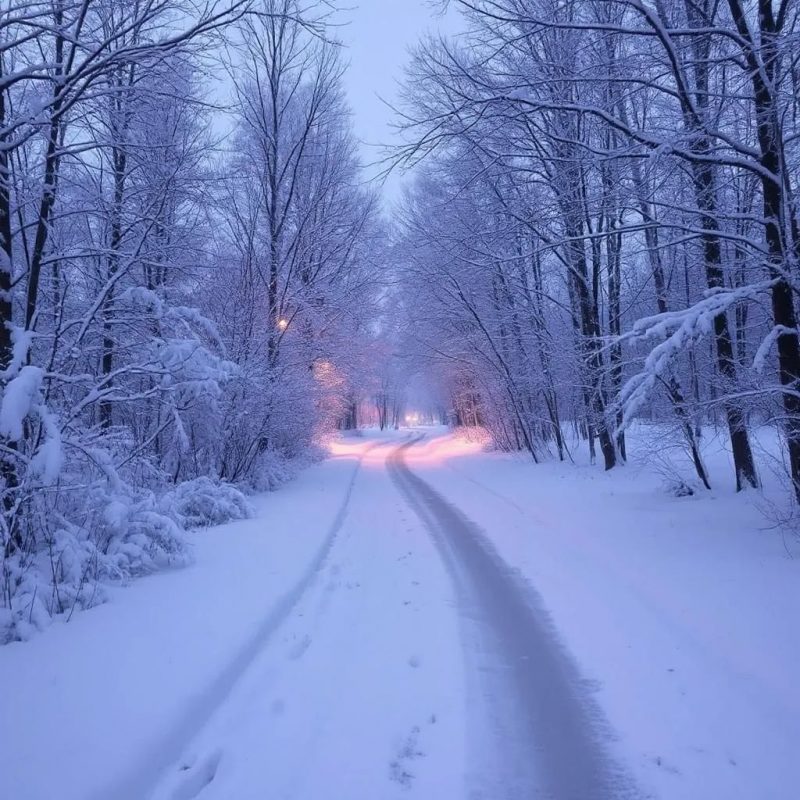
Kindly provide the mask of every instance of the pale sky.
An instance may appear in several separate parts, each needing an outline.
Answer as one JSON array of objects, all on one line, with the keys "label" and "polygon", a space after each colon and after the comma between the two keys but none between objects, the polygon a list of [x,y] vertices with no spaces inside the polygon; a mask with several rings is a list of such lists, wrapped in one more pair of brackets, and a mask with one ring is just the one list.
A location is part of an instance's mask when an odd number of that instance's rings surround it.
[{"label": "pale sky", "polygon": [[[402,80],[404,67],[409,61],[409,50],[427,32],[453,32],[457,25],[457,14],[451,11],[443,18],[431,0],[354,0],[342,4],[349,8],[340,15],[349,23],[337,29],[336,34],[345,45],[344,60],[350,64],[345,77],[345,84],[354,114],[355,135],[363,142],[363,159],[365,163],[376,161],[380,155],[375,145],[387,144],[392,139],[392,111],[380,99],[393,103],[397,100],[398,82]],[[396,194],[400,180],[394,175],[383,189],[389,199]],[[369,174],[374,174],[375,170],[368,170]]]},{"label": "pale sky", "polygon": [[[383,169],[375,164],[381,157],[381,146],[391,143],[393,136],[391,125],[395,114],[381,99],[396,105],[404,70],[410,59],[410,51],[426,33],[455,33],[458,29],[459,15],[453,9],[442,15],[443,0],[336,0],[340,10],[333,18],[332,36],[343,43],[342,59],[347,67],[344,77],[344,85],[353,114],[354,133],[362,144],[362,160],[367,177],[372,178]],[[230,102],[232,95],[231,79],[220,69],[210,96],[222,105]],[[399,194],[402,177],[396,172],[384,184],[382,192],[387,204]],[[229,132],[233,119],[218,114],[216,125],[221,136]]]}]

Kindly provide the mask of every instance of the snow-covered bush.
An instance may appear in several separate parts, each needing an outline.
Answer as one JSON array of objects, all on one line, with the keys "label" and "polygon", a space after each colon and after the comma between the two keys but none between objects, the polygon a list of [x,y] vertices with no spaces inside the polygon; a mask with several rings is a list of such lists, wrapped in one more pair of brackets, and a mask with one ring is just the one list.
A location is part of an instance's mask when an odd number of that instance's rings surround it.
[{"label": "snow-covered bush", "polygon": [[[210,8],[182,13],[173,1],[111,13],[103,3],[65,8],[34,0],[3,22],[4,81],[0,81],[0,138],[6,167],[0,170],[0,219],[14,224],[0,227],[0,638],[22,637],[48,620],[100,601],[104,581],[125,579],[188,559],[185,529],[247,516],[250,508],[237,487],[275,488],[290,477],[320,434],[335,429],[358,367],[353,357],[375,295],[374,266],[383,263],[376,197],[364,189],[342,90],[337,50],[316,25],[306,26],[301,3],[256,3],[272,13],[256,14],[236,34],[243,47],[232,99],[236,145],[226,157],[214,147],[199,54],[206,36],[240,15]],[[260,96],[267,71],[297,90],[280,97]],[[262,101],[281,105],[276,114],[252,114]],[[279,14],[288,14],[277,40],[270,25]],[[270,184],[278,200],[264,204]],[[41,94],[39,86],[57,86],[59,91]]]},{"label": "snow-covered bush", "polygon": [[257,491],[273,491],[293,478],[297,468],[291,459],[274,450],[265,450],[258,458],[254,466],[250,483],[253,489]]},{"label": "snow-covered bush", "polygon": [[[202,477],[181,484],[157,498],[151,490],[135,491],[118,481],[112,492],[104,481],[98,481],[80,501],[81,509],[69,502],[58,511],[50,498],[43,497],[35,503],[41,532],[41,546],[30,551],[18,550],[3,560],[3,602],[0,617],[0,643],[13,639],[27,639],[34,630],[44,628],[54,616],[70,618],[75,610],[88,608],[106,600],[105,586],[110,582],[124,581],[170,566],[183,566],[191,562],[191,552],[186,531],[192,528],[214,525],[251,516],[252,508],[244,494],[233,486]],[[65,510],[73,520],[81,518],[80,523],[68,521]]]},{"label": "snow-covered bush", "polygon": [[184,482],[162,497],[159,505],[162,510],[186,529],[223,524],[229,521],[249,518],[253,513],[252,507],[243,493],[232,485],[213,481],[207,477],[200,477],[193,480]]},{"label": "snow-covered bush", "polygon": [[481,426],[469,426],[463,425],[455,428],[454,432],[456,436],[466,442],[474,444],[480,444],[484,449],[489,450],[497,447],[497,438],[492,435],[490,431]]},{"label": "snow-covered bush", "polygon": [[697,483],[680,478],[676,478],[665,482],[665,491],[672,496],[679,498],[694,496],[697,491]]},{"label": "snow-covered bush", "polygon": [[98,484],[86,493],[81,516],[75,507],[69,508],[72,519],[82,518],[80,523],[72,522],[54,508],[51,501],[35,502],[38,512],[31,518],[39,524],[40,547],[18,550],[6,556],[3,563],[4,614],[0,618],[0,642],[28,638],[33,631],[45,627],[53,617],[71,618],[75,610],[90,608],[106,599],[105,585],[111,581],[123,581],[169,566],[182,566],[190,563],[191,557],[184,530],[173,517],[157,509],[154,495],[150,492],[134,492],[118,485],[112,495],[106,487]]}]

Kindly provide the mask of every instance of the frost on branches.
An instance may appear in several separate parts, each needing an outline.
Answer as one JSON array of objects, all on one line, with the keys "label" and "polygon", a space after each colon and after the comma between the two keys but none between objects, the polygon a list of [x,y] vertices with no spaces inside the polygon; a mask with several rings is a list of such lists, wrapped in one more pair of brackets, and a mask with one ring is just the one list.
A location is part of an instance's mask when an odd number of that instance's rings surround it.
[{"label": "frost on branches", "polygon": [[789,503],[800,503],[800,346],[797,293],[800,282],[800,217],[796,200],[800,165],[796,58],[800,21],[791,3],[697,2],[652,3],[639,0],[590,0],[571,4],[546,0],[477,0],[454,3],[463,16],[463,36],[423,40],[408,71],[399,124],[403,139],[396,152],[398,162],[417,166],[416,180],[403,205],[398,244],[409,353],[432,380],[454,424],[488,429],[498,447],[528,452],[532,458],[571,459],[575,441],[608,470],[626,462],[626,427],[636,419],[656,427],[687,455],[698,486],[713,486],[702,456],[705,429],[719,433],[731,452],[735,489],[759,488],[769,462],[759,458],[752,430],[764,424],[778,428],[783,440]]},{"label": "frost on branches", "polygon": [[[251,515],[245,491],[277,487],[339,423],[361,362],[380,240],[374,198],[363,187],[342,93],[339,51],[324,32],[325,15],[289,0],[201,3],[13,2],[0,16],[0,451],[1,513],[0,640],[23,638],[55,616],[69,617],[103,599],[104,585],[191,560],[190,530]],[[203,87],[213,70],[221,76],[226,68],[238,76],[226,113],[236,147],[220,147]],[[213,63],[228,52],[233,63]]]}]

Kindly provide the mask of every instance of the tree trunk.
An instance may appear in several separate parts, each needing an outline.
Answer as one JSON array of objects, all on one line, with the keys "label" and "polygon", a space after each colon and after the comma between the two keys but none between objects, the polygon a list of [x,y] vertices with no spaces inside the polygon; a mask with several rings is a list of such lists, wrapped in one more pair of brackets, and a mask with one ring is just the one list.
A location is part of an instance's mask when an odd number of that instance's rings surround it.
[{"label": "tree trunk", "polygon": [[753,88],[760,157],[766,244],[768,248],[770,274],[777,280],[770,295],[774,325],[790,330],[777,338],[778,363],[785,417],[784,426],[788,449],[790,474],[796,499],[800,502],[800,389],[800,347],[797,330],[797,316],[789,277],[800,260],[800,236],[787,191],[789,180],[783,152],[783,141],[779,111],[773,92],[780,67],[777,39],[780,33],[770,0],[759,0],[760,53],[752,39],[740,0],[728,0],[738,32],[747,45],[744,49]]}]

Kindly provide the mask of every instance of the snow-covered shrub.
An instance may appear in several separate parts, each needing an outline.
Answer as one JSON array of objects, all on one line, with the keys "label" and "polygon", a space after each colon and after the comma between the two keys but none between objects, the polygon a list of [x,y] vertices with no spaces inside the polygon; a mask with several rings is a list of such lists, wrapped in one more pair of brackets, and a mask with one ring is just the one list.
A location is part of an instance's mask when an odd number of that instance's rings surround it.
[{"label": "snow-covered shrub", "polygon": [[698,487],[693,482],[680,478],[676,478],[665,482],[665,489],[667,493],[677,498],[689,497],[695,495]]},{"label": "snow-covered shrub", "polygon": [[489,450],[499,447],[496,440],[487,428],[480,426],[459,426],[454,429],[454,433],[456,437],[468,443],[473,443],[480,444],[485,450]]},{"label": "snow-covered shrub", "polygon": [[329,451],[323,442],[312,441],[306,445],[303,450],[290,456],[275,450],[270,449],[266,450],[257,457],[248,484],[250,488],[257,492],[264,491],[274,491],[286,483],[294,479],[301,470],[313,464],[320,462],[329,456]]},{"label": "snow-covered shrub", "polygon": [[191,560],[184,529],[174,518],[158,509],[155,496],[149,491],[138,497],[112,500],[105,508],[103,516],[94,535],[103,554],[98,565],[98,578],[124,579],[149,573],[167,566],[182,566],[188,564]]},{"label": "snow-covered shrub", "polygon": [[90,608],[106,600],[105,584],[111,581],[124,581],[169,566],[182,566],[191,562],[191,556],[183,527],[173,517],[158,508],[154,494],[148,491],[137,491],[118,483],[113,493],[99,481],[84,496],[80,514],[75,503],[62,501],[61,510],[54,509],[52,499],[45,497],[32,502],[31,519],[38,529],[39,546],[8,553],[3,561],[3,588],[4,612],[0,620],[0,642],[28,638],[34,630],[44,628],[54,616],[70,619],[75,610]]},{"label": "snow-covered shrub", "polygon": [[709,485],[713,485],[713,477],[705,466],[704,451],[715,442],[716,435],[711,428],[707,429],[703,438],[696,437],[698,451],[693,455],[682,427],[674,419],[663,422],[638,422],[628,427],[628,438],[631,452],[635,452],[636,461],[651,468],[661,476],[663,489],[668,494],[675,497],[683,498],[702,493],[708,489],[698,477],[694,459],[699,460]]},{"label": "snow-covered shrub", "polygon": [[293,461],[278,451],[272,450],[266,450],[258,456],[253,471],[250,484],[255,491],[273,491],[290,480],[295,476],[297,468]]},{"label": "snow-covered shrub", "polygon": [[[235,87],[240,100],[263,84],[253,78],[266,67],[280,69],[283,83],[296,86],[285,111],[270,121],[249,117],[237,102],[235,154],[217,166],[202,88],[202,71],[185,44],[208,28],[205,21],[178,34],[159,13],[141,18],[133,10],[131,19],[108,20],[107,41],[99,50],[80,37],[70,45],[94,53],[86,63],[99,92],[86,92],[83,68],[62,77],[59,114],[48,101],[30,115],[36,84],[52,79],[52,36],[28,31],[23,14],[8,29],[9,63],[24,69],[4,87],[9,153],[5,215],[14,229],[0,244],[0,274],[6,276],[0,335],[0,621],[2,638],[21,637],[52,618],[98,602],[104,581],[121,580],[188,559],[185,528],[247,516],[250,507],[235,486],[274,488],[289,479],[321,431],[334,431],[359,369],[357,341],[368,337],[368,312],[379,291],[373,267],[380,262],[386,238],[375,197],[364,189],[339,85],[339,69],[325,50],[306,60],[308,30],[296,19],[287,27],[285,61],[265,64],[259,37],[248,27],[246,79]],[[269,169],[297,185],[279,187],[280,204],[262,203]],[[143,23],[152,33],[133,56],[124,41]],[[82,142],[67,158],[49,159],[61,139]],[[284,143],[275,154],[263,150],[268,141]],[[264,123],[281,126],[272,133],[258,127]]]},{"label": "snow-covered shrub", "polygon": [[243,493],[232,485],[214,481],[207,477],[201,477],[181,484],[161,498],[160,508],[186,529],[222,524],[229,521],[250,518],[253,513],[252,507]]}]

